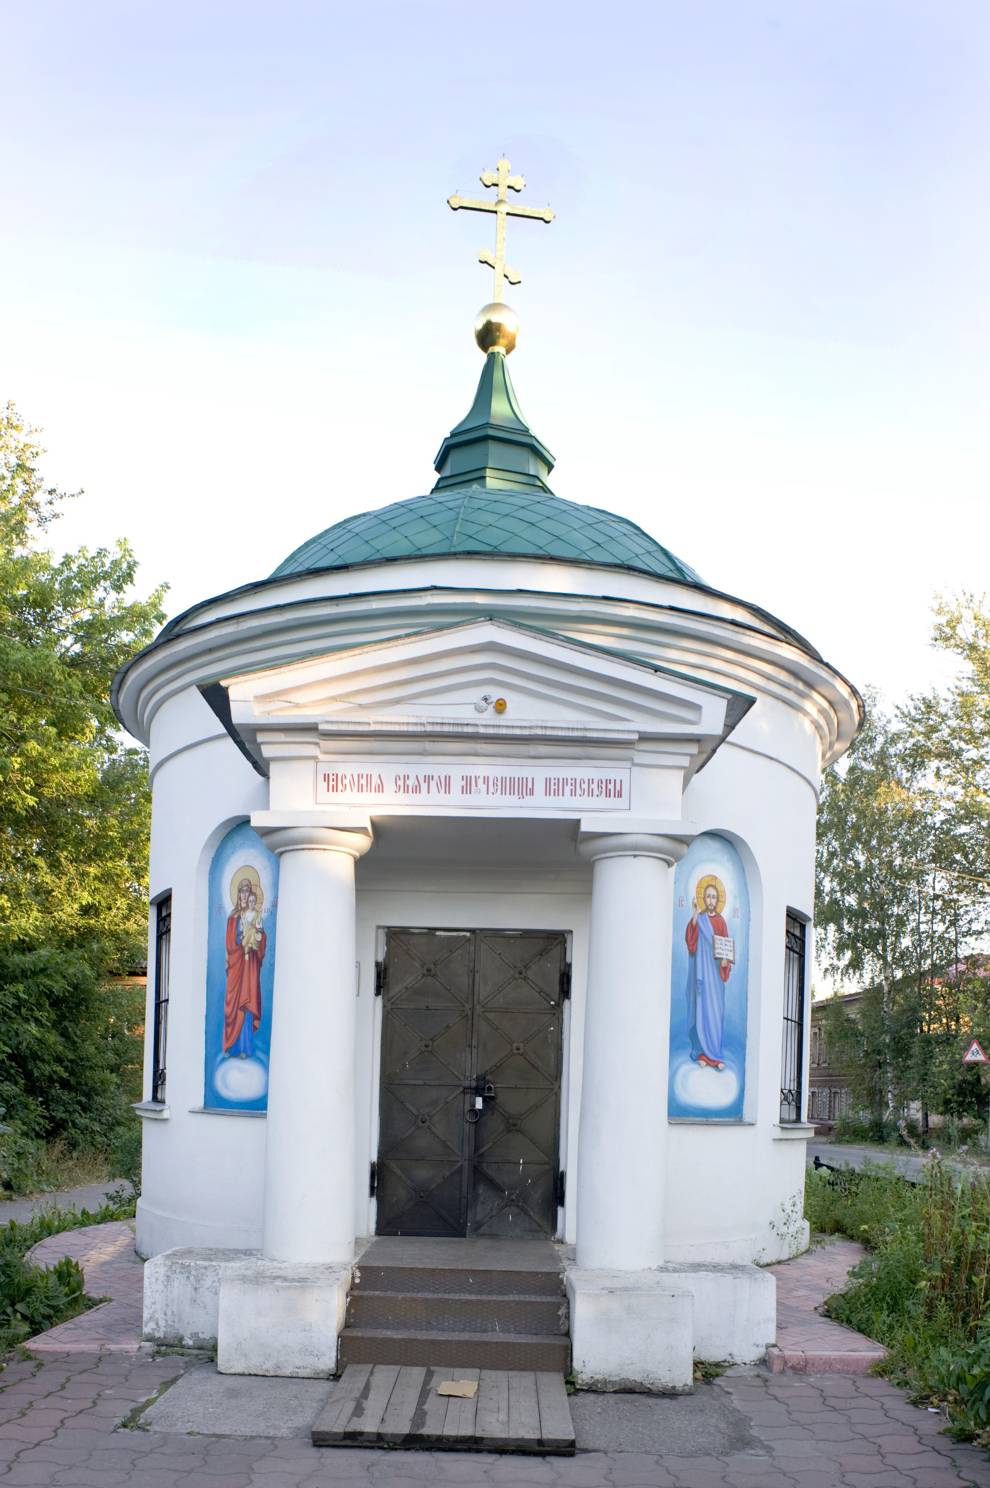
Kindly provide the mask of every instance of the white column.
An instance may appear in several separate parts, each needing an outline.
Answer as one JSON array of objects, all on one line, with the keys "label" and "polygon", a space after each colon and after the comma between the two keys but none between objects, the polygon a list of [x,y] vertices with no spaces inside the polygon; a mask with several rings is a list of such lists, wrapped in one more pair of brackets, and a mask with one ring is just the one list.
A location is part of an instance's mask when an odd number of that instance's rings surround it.
[{"label": "white column", "polygon": [[667,1100],[673,867],[686,850],[685,844],[660,835],[615,834],[585,840],[579,850],[594,862],[578,1169],[577,1265],[589,1269],[641,1270],[662,1265],[667,1127]]},{"label": "white column", "polygon": [[263,830],[264,841],[280,858],[279,891],[266,1142],[263,1229],[263,1255],[279,1261],[348,1264],[353,1259],[355,1172],[354,1062],[355,1058],[355,862],[372,844],[368,832],[306,826]]}]

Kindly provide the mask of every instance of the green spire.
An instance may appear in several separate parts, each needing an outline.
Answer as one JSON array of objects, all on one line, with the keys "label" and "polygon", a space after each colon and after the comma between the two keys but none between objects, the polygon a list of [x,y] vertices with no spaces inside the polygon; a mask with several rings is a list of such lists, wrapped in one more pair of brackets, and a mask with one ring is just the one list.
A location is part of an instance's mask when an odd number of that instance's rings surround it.
[{"label": "green spire", "polygon": [[519,407],[507,369],[505,355],[500,351],[490,351],[487,355],[473,404],[465,418],[453,428],[444,441],[434,463],[439,476],[433,490],[472,487],[550,491],[546,479],[554,465],[553,457],[527,424]]}]

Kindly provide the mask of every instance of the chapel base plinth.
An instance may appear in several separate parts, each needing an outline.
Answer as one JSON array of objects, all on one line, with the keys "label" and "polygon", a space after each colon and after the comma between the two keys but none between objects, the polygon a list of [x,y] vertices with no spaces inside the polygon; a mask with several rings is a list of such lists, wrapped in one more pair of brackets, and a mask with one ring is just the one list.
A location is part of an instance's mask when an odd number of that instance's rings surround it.
[{"label": "chapel base plinth", "polygon": [[145,1340],[165,1346],[212,1350],[217,1345],[219,1297],[222,1278],[240,1268],[258,1266],[260,1251],[196,1247],[178,1247],[155,1255],[145,1264],[143,1282],[143,1336]]},{"label": "chapel base plinth", "polygon": [[566,1274],[572,1343],[572,1371],[581,1388],[608,1391],[631,1390],[662,1394],[686,1393],[692,1389],[694,1361],[742,1364],[760,1362],[776,1336],[776,1279],[753,1264],[714,1265],[669,1265],[641,1271],[591,1270],[571,1265]]},{"label": "chapel base plinth", "polygon": [[343,1326],[352,1268],[322,1264],[261,1261],[257,1265],[232,1272],[221,1284],[219,1300],[217,1366],[219,1373],[308,1378],[328,1378],[336,1372],[339,1333]]},{"label": "chapel base plinth", "polygon": [[697,1361],[743,1364],[761,1361],[776,1337],[776,1280],[768,1272],[753,1264],[667,1264],[657,1273],[671,1289],[689,1293],[693,1303],[693,1355]]},{"label": "chapel base plinth", "polygon": [[343,1326],[352,1267],[317,1263],[271,1262],[255,1251],[179,1247],[152,1258],[144,1269],[143,1336],[147,1341],[167,1346],[216,1350],[218,1369],[221,1373],[326,1378],[336,1371],[338,1335]]},{"label": "chapel base plinth", "polygon": [[674,1289],[660,1271],[621,1272],[572,1268],[566,1278],[572,1345],[572,1374],[582,1389],[605,1391],[635,1391],[660,1394],[685,1394],[693,1390],[693,1299],[688,1291]]}]

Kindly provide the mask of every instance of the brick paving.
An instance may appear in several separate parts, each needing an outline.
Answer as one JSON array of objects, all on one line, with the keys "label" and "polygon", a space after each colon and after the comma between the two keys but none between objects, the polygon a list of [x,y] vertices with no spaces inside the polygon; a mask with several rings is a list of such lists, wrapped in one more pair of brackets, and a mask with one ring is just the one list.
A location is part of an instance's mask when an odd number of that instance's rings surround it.
[{"label": "brick paving", "polygon": [[990,1463],[982,1452],[940,1436],[941,1418],[916,1409],[887,1381],[864,1376],[732,1373],[705,1389],[723,1395],[748,1427],[746,1449],[719,1455],[637,1451],[581,1451],[573,1458],[499,1458],[485,1454],[441,1454],[311,1447],[307,1439],[166,1434],[123,1425],[131,1414],[190,1366],[186,1358],[105,1352],[101,1354],[46,1354],[41,1358],[12,1361],[0,1376],[0,1488],[283,1488],[423,1488],[432,1484],[461,1488],[506,1484],[518,1488],[745,1488],[990,1488]]},{"label": "brick paving", "polygon": [[47,1266],[66,1256],[76,1259],[83,1268],[88,1295],[110,1299],[99,1306],[30,1340],[27,1346],[34,1352],[51,1353],[109,1351],[135,1353],[141,1347],[143,1265],[134,1252],[134,1226],[132,1221],[118,1221],[63,1232],[46,1238],[33,1247],[27,1257],[37,1265]]},{"label": "brick paving", "polygon": [[827,1297],[843,1288],[849,1271],[865,1254],[863,1247],[845,1239],[834,1238],[794,1259],[768,1268],[777,1279],[777,1343],[767,1352],[767,1365],[774,1374],[782,1371],[864,1373],[886,1356],[883,1347],[863,1335],[820,1315],[817,1310]]},{"label": "brick paving", "polygon": [[[538,1458],[313,1448],[305,1435],[285,1437],[203,1435],[142,1429],[142,1408],[199,1361],[186,1356],[158,1356],[137,1341],[141,1265],[130,1257],[130,1226],[111,1225],[55,1237],[36,1248],[38,1260],[73,1252],[87,1269],[89,1291],[118,1288],[114,1302],[88,1314],[90,1333],[76,1328],[62,1350],[51,1346],[66,1324],[31,1344],[31,1356],[11,1359],[0,1375],[0,1488],[283,1488],[425,1488],[511,1485],[515,1488],[756,1488],[990,1488],[990,1461],[982,1451],[941,1435],[942,1417],[910,1405],[902,1393],[884,1380],[860,1374],[771,1373],[764,1369],[737,1369],[697,1391],[740,1425],[731,1450],[713,1456],[700,1441],[690,1451],[682,1432],[675,1450],[579,1450],[574,1458]],[[819,1286],[840,1284],[851,1253],[832,1246],[818,1253]],[[813,1295],[813,1282],[796,1280],[792,1298]],[[115,1305],[132,1311],[111,1316],[112,1324],[95,1320]]]}]

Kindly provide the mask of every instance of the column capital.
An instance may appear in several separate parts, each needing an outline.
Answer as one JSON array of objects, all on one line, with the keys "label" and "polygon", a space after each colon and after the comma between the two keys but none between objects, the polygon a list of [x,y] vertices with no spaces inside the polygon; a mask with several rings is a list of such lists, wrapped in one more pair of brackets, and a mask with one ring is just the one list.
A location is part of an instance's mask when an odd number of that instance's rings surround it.
[{"label": "column capital", "polygon": [[257,826],[256,828],[269,850],[280,856],[293,851],[324,851],[344,854],[355,860],[363,855],[371,848],[373,841],[370,831],[359,829],[343,829],[306,824],[286,826]]},{"label": "column capital", "polygon": [[593,862],[604,858],[627,857],[647,857],[661,859],[672,867],[686,854],[688,842],[664,834],[642,833],[612,833],[594,834],[581,834],[578,846],[580,855]]}]

